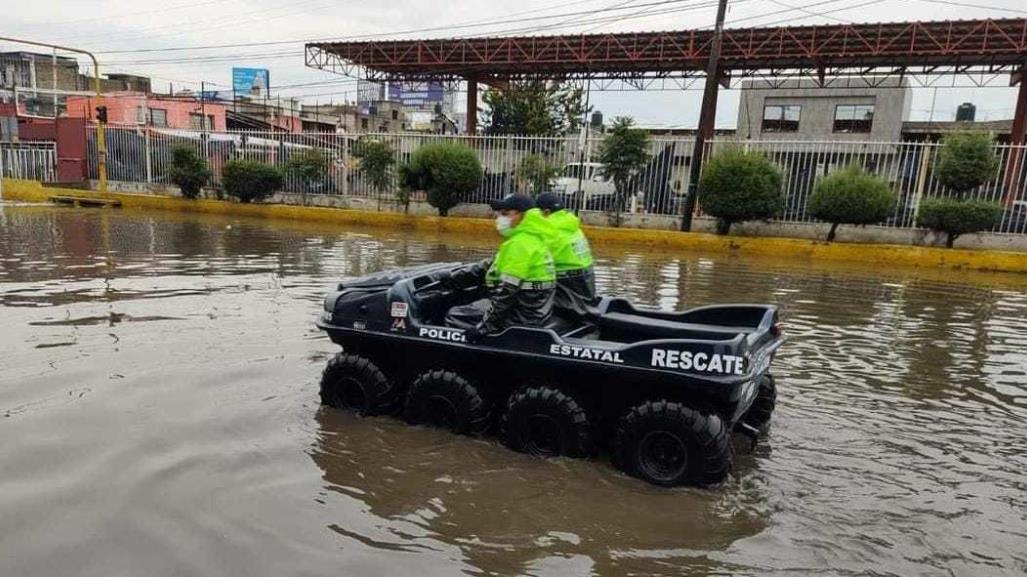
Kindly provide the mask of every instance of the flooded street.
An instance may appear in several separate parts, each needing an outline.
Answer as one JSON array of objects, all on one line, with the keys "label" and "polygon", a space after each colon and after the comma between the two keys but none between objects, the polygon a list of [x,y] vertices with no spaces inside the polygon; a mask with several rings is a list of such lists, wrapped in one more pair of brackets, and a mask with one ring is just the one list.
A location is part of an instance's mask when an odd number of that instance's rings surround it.
[{"label": "flooded street", "polygon": [[1027,570],[1027,278],[952,271],[918,271],[832,265],[656,252],[652,249],[596,247],[599,292],[624,295],[641,303],[677,309],[725,301],[778,303],[789,339],[772,366],[781,391],[770,437],[754,453],[740,455],[729,482],[713,490],[656,488],[619,474],[607,461],[542,461],[509,451],[493,440],[458,437],[385,419],[361,419],[319,406],[319,373],[336,348],[312,325],[327,287],[341,278],[409,264],[485,258],[496,239],[186,215],[0,205],[0,577],[44,576],[597,575],[1023,575]]}]

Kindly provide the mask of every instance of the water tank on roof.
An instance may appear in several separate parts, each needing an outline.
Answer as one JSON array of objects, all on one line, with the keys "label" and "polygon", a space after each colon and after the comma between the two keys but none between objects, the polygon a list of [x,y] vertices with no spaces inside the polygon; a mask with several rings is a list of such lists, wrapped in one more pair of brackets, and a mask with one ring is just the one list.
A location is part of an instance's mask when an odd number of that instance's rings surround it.
[{"label": "water tank on roof", "polygon": [[592,128],[597,129],[601,129],[603,126],[603,115],[600,111],[596,111],[592,113],[590,124]]},{"label": "water tank on roof", "polygon": [[976,106],[972,103],[967,102],[958,106],[956,113],[956,122],[972,122],[975,120]]}]

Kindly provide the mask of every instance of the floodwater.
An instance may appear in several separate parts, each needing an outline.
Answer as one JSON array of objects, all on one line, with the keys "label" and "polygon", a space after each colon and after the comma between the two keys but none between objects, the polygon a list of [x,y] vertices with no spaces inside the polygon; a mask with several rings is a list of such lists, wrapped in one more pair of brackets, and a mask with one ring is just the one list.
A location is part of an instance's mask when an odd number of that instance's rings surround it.
[{"label": "floodwater", "polygon": [[412,263],[482,258],[495,240],[171,214],[5,205],[0,214],[0,576],[20,576],[621,575],[1023,575],[1027,570],[1027,278],[970,273],[859,268],[597,247],[599,286],[646,304],[678,308],[728,301],[779,303],[790,339],[774,363],[781,396],[769,440],[741,457],[730,480],[714,490],[660,489],[621,475],[604,461],[539,460],[510,452],[495,443],[411,427],[389,419],[361,419],[319,406],[316,381],[334,346],[312,326],[324,291],[339,278]]}]

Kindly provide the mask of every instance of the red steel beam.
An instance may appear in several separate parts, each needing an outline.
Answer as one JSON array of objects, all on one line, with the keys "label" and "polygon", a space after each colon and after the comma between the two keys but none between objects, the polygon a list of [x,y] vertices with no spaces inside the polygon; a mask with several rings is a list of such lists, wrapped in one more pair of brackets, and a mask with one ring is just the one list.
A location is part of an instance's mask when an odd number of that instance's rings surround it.
[{"label": "red steel beam", "polygon": [[[686,71],[703,71],[707,65],[713,34],[713,30],[686,30],[682,31],[526,37],[493,37],[422,40],[391,40],[308,44],[310,48],[394,78],[493,76],[500,78],[509,76]],[[789,68],[826,68],[882,65],[893,66],[985,66],[1021,64],[1027,56],[1027,19],[986,19],[978,20],[912,22],[725,29],[720,63],[722,71]]]}]

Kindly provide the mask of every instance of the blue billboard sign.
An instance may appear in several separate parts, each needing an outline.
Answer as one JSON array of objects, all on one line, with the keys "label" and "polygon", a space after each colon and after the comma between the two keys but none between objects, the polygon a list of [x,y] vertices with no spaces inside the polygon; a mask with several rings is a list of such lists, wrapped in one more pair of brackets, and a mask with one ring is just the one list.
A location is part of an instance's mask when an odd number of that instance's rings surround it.
[{"label": "blue billboard sign", "polygon": [[247,68],[232,68],[232,81],[233,91],[238,95],[266,96],[270,85],[269,76],[269,70],[265,69]]},{"label": "blue billboard sign", "polygon": [[389,83],[388,100],[396,102],[400,102],[403,106],[424,109],[431,108],[434,104],[443,103],[445,92],[442,82],[412,82],[410,83]]}]

